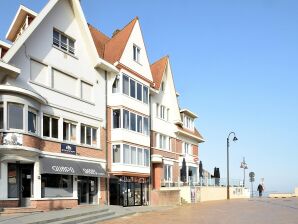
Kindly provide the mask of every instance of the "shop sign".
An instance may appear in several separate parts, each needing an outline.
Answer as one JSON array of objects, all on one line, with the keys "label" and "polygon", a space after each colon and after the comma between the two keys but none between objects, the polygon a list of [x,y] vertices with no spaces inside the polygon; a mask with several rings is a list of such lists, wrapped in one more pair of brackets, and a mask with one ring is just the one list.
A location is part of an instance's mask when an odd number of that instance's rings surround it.
[{"label": "shop sign", "polygon": [[52,166],[52,168],[51,166],[52,170],[58,173],[75,173],[75,171],[73,167],[69,166]]},{"label": "shop sign", "polygon": [[61,146],[61,153],[72,154],[72,155],[76,155],[76,146],[74,145],[62,143]]},{"label": "shop sign", "polygon": [[22,146],[23,144],[23,135],[18,133],[2,133],[4,132],[0,133],[0,145],[13,145]]},{"label": "shop sign", "polygon": [[131,183],[129,182],[140,183],[146,183],[146,178],[140,177],[135,177],[123,176],[120,178],[120,182],[126,182]]}]

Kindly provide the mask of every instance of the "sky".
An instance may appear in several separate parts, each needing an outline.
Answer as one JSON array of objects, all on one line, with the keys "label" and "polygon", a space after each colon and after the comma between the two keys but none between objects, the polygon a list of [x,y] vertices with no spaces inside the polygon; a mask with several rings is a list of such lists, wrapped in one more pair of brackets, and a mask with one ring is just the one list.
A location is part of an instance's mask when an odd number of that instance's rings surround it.
[{"label": "sky", "polygon": [[[256,172],[255,190],[261,178],[265,180],[265,191],[293,192],[298,183],[298,62],[298,0],[212,0],[208,1],[200,0],[152,0],[148,1],[126,0],[81,0],[82,5],[87,21],[109,36],[117,29],[123,27],[135,17],[139,17],[149,59],[151,63],[165,55],[169,55],[174,76],[176,89],[180,94],[179,100],[181,108],[186,107],[197,114],[196,126],[207,141],[201,144],[199,155],[205,169],[213,173],[214,167],[220,167],[221,177],[226,177],[226,143],[228,134],[233,130],[239,140],[230,144],[230,179],[243,179],[243,170],[239,167],[244,156],[248,165],[246,180],[248,179],[248,172]],[[0,15],[0,39],[5,40],[6,33],[20,3],[39,12],[48,0],[11,0],[5,2],[5,8]]]}]

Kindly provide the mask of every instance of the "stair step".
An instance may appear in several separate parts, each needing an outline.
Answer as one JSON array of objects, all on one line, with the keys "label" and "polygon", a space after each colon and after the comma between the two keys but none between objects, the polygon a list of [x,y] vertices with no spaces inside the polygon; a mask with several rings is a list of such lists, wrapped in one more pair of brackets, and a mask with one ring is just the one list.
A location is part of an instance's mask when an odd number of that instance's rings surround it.
[{"label": "stair step", "polygon": [[98,209],[86,212],[81,212],[74,214],[58,217],[50,219],[44,220],[39,221],[30,223],[31,224],[42,224],[53,223],[57,223],[62,221],[67,222],[67,220],[75,219],[80,217],[87,216],[94,214],[100,214],[108,212],[110,210],[107,208],[103,208],[105,209]]},{"label": "stair step", "polygon": [[109,220],[117,218],[122,218],[120,217],[128,216],[136,214],[135,212],[129,212],[131,213],[120,214],[120,215],[116,213],[116,214],[109,216],[104,217],[96,219],[89,221],[79,223],[81,224],[96,224],[100,222]]},{"label": "stair step", "polygon": [[58,222],[54,222],[52,223],[59,224],[80,224],[84,222],[88,222],[100,219],[106,217],[115,215],[115,212],[111,211],[106,211],[108,212],[105,212],[97,214],[85,215],[79,217],[71,218],[73,219],[62,220]]},{"label": "stair step", "polygon": [[0,215],[17,214],[28,213],[32,213],[43,212],[43,210],[39,210],[34,207],[18,207],[16,208],[4,208],[0,211]]}]

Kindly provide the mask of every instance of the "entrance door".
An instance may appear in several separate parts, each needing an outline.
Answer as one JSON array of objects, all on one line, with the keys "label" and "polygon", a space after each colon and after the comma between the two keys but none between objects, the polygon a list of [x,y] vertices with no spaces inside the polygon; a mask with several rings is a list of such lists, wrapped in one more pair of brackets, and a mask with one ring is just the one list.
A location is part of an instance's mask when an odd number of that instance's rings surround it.
[{"label": "entrance door", "polygon": [[97,178],[95,177],[79,177],[78,180],[78,200],[79,204],[95,204],[97,201]]},{"label": "entrance door", "polygon": [[20,174],[19,178],[20,186],[20,196],[19,198],[21,207],[25,207],[30,206],[30,199],[32,195],[32,193],[33,187],[32,189],[33,183],[33,165],[26,165],[20,164]]}]

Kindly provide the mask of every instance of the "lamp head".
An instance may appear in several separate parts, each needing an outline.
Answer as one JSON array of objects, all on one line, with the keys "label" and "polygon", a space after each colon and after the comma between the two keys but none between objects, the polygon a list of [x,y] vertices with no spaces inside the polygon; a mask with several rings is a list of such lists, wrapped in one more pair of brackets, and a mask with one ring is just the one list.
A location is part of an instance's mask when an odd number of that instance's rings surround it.
[{"label": "lamp head", "polygon": [[238,139],[235,135],[233,139],[234,142],[238,140]]}]

